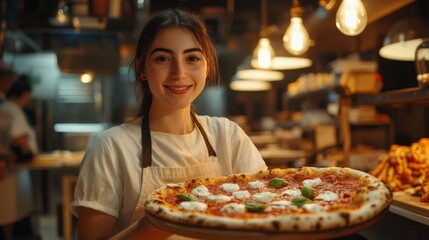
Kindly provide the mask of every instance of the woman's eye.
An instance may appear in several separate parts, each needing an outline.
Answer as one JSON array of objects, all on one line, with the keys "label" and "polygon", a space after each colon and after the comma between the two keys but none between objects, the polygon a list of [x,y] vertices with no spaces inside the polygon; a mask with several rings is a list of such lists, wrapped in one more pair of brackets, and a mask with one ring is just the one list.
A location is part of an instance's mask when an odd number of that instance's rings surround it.
[{"label": "woman's eye", "polygon": [[168,58],[163,56],[158,56],[160,57],[156,57],[156,60],[160,62],[164,62],[168,61]]},{"label": "woman's eye", "polygon": [[188,61],[192,62],[196,62],[200,60],[201,59],[195,56],[190,56],[192,57],[188,57]]}]

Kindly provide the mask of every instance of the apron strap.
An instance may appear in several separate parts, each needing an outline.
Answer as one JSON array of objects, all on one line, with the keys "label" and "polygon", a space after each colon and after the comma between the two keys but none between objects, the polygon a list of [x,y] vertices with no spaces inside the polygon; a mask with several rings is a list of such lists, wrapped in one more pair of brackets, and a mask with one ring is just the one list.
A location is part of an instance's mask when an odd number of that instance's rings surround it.
[{"label": "apron strap", "polygon": [[151,166],[152,162],[152,154],[151,137],[149,123],[149,114],[147,113],[143,115],[143,116],[141,128],[142,144],[142,152],[143,164],[142,162],[143,168],[145,168]]},{"label": "apron strap", "polygon": [[199,130],[203,136],[204,140],[208,150],[209,156],[213,156],[216,157],[217,155],[215,151],[209,141],[206,133],[204,129],[197,119],[196,116],[195,112],[192,111],[191,114],[193,120]]},{"label": "apron strap", "polygon": [[[152,156],[151,137],[149,123],[149,115],[148,113],[143,115],[141,127],[142,144],[142,148],[143,168],[144,168],[148,167],[152,165]],[[200,123],[198,121],[196,117],[196,115],[192,110],[191,115],[191,116],[194,122],[201,133],[206,144],[209,156],[214,156],[216,157],[217,155],[215,151],[209,141],[206,133],[204,129]]]}]

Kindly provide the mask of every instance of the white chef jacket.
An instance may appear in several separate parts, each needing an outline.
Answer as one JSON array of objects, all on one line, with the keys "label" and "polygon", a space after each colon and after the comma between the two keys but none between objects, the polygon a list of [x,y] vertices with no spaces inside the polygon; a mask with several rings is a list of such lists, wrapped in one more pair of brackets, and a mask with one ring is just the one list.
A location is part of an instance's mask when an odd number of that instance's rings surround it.
[{"label": "white chef jacket", "polygon": [[[141,146],[141,125],[125,123],[118,126],[113,127],[93,138],[82,162],[79,178],[75,190],[74,199],[71,210],[77,217],[81,206],[97,210],[118,218],[118,232],[127,227],[136,206],[141,188],[142,157]],[[250,139],[237,124],[223,117],[196,116],[206,132],[209,140],[217,154],[222,176],[234,173],[250,173],[268,169],[259,152]],[[207,159],[207,148],[203,138],[196,127],[190,134],[180,135],[151,131],[152,147],[152,166],[161,167],[178,167],[191,166],[199,163],[199,159]]]}]

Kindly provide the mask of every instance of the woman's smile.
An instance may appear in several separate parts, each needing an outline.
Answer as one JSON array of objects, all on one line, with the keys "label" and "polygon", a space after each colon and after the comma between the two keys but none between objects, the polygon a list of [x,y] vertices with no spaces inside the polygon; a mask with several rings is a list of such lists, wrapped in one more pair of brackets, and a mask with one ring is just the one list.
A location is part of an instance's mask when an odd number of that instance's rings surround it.
[{"label": "woman's smile", "polygon": [[175,94],[184,94],[188,92],[188,90],[190,90],[191,89],[193,85],[165,85],[166,89]]}]

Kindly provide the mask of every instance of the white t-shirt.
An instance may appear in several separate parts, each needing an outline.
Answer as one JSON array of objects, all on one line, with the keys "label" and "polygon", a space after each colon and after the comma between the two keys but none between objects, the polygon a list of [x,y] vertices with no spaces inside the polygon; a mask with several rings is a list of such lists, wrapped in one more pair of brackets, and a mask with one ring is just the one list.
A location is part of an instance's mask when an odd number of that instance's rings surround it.
[{"label": "white t-shirt", "polygon": [[21,107],[12,101],[9,100],[4,102],[4,103],[0,105],[1,110],[5,112],[10,115],[12,119],[11,124],[9,131],[10,137],[12,139],[24,135],[28,135],[28,143],[31,150],[33,154],[37,154],[39,151],[38,147],[35,133],[33,129],[28,122],[24,112]]},{"label": "white t-shirt", "polygon": [[[22,169],[16,170],[8,170],[4,179],[0,179],[0,225],[7,225],[18,221],[30,215],[34,211],[33,198],[33,191],[30,173],[28,170]],[[3,134],[0,137],[0,144],[4,145],[3,148],[10,148],[10,141],[15,137],[25,134],[29,134],[29,147],[36,153],[38,149],[34,131],[28,123],[22,109],[13,102],[9,100],[6,100],[0,104],[0,134]],[[3,123],[5,128],[6,129],[1,130]]]},{"label": "white t-shirt", "polygon": [[[79,178],[75,190],[74,200],[72,204],[72,212],[78,217],[78,207],[83,206],[100,211],[118,218],[119,224],[119,231],[126,227],[131,218],[137,203],[141,187],[142,160],[141,153],[141,133],[140,126],[129,123],[125,123],[109,129],[93,138],[82,162]],[[198,120],[207,134],[208,138],[216,153],[223,176],[234,173],[250,173],[268,169],[259,152],[250,139],[236,123],[221,117],[197,116]],[[161,167],[181,167],[193,165],[199,163],[199,159],[207,159],[208,153],[203,137],[196,127],[192,133],[184,135],[176,135],[151,131],[152,145],[152,166]]]}]

